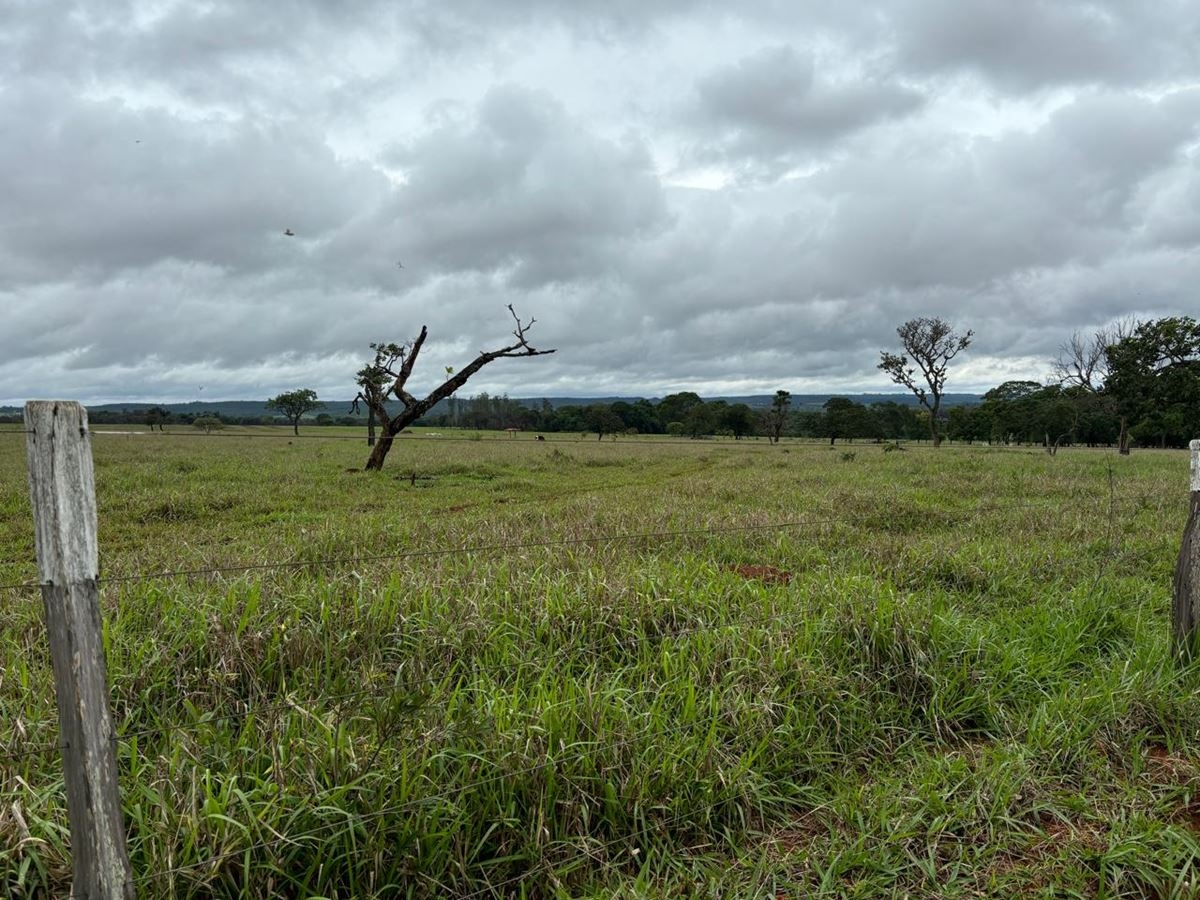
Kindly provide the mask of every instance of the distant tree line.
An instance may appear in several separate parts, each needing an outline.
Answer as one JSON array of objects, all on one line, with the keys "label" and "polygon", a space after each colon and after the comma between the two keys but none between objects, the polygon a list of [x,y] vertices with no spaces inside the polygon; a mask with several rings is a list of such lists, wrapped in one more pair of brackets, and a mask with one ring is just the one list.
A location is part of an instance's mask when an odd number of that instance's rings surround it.
[{"label": "distant tree line", "polygon": [[534,408],[504,396],[479,395],[453,401],[447,411],[423,418],[420,424],[436,427],[501,430],[509,428],[549,433],[571,433],[595,435],[599,439],[619,435],[671,435],[690,438],[721,436],[737,439],[752,437],[801,437],[851,440],[860,439],[892,440],[928,437],[928,423],[918,408],[890,401],[865,405],[848,398],[833,397],[819,410],[795,410],[788,408],[788,392],[779,391],[771,407],[761,408],[719,400],[705,401],[693,392],[678,392],[657,400],[616,401],[609,403],[553,406],[547,399]]},{"label": "distant tree line", "polygon": [[[767,409],[719,400],[705,401],[693,392],[676,392],[657,401],[643,400],[556,406],[545,400],[533,405],[484,392],[465,399],[452,394],[413,424],[443,428],[594,434],[598,438],[638,434],[704,438],[712,436],[821,439],[833,442],[939,439],[995,443],[1037,443],[1052,451],[1066,444],[1176,447],[1200,435],[1200,323],[1189,317],[1122,322],[1088,336],[1075,333],[1060,349],[1051,381],[1009,380],[985,393],[980,404],[938,409],[946,362],[969,343],[971,332],[959,337],[937,319],[914,319],[898,330],[905,354],[883,353],[880,367],[915,393],[919,406],[891,401],[864,404],[847,397],[832,397],[819,409],[792,409],[788,392],[778,391]],[[281,420],[271,415],[238,417],[207,412],[177,413],[156,407],[122,411],[94,410],[88,416],[95,425],[140,423],[160,430],[167,424],[188,426],[205,417],[227,425],[273,425]],[[302,416],[322,406],[312,391],[303,389],[274,397],[270,403],[295,430]],[[325,412],[305,421],[320,426],[365,424],[365,414],[335,416]],[[529,356],[518,319],[518,351]],[[21,422],[18,414],[0,417],[0,422]]]},{"label": "distant tree line", "polygon": [[1047,385],[1032,381],[1008,381],[986,393],[982,405],[950,410],[948,434],[955,439],[1045,444],[1050,451],[1067,444],[1116,445],[1125,453],[1132,444],[1147,447],[1180,447],[1200,434],[1200,324],[1189,317],[1173,317],[1141,322],[1122,322],[1087,337],[1076,333],[1062,347],[1054,364],[1055,380]]}]

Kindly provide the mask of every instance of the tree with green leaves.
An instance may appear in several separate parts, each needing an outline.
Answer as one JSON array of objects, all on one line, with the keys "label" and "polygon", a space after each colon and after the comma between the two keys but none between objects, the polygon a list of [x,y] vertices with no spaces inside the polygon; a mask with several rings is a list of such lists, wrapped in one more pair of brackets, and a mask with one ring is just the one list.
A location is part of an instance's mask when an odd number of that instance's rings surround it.
[{"label": "tree with green leaves", "polygon": [[310,389],[298,389],[293,391],[282,393],[268,400],[265,405],[267,409],[275,410],[281,413],[293,427],[294,434],[298,435],[298,424],[301,418],[307,413],[324,407],[324,403],[318,401],[316,392]]},{"label": "tree with green leaves", "polygon": [[869,408],[846,397],[831,397],[823,405],[826,420],[825,427],[830,438],[830,445],[833,446],[838,438],[852,440],[857,437],[869,437],[872,426],[872,418]]},{"label": "tree with green leaves", "polygon": [[605,434],[614,435],[626,429],[623,420],[615,413],[609,404],[592,404],[585,409],[584,417],[589,429],[597,433],[598,440],[602,440]]},{"label": "tree with green leaves", "polygon": [[773,398],[771,407],[766,414],[766,422],[770,438],[773,443],[779,443],[782,432],[786,423],[791,402],[791,394],[785,390],[777,390]]},{"label": "tree with green leaves", "polygon": [[931,438],[935,447],[941,446],[942,436],[939,425],[939,415],[946,382],[948,364],[955,356],[970,345],[973,335],[971,329],[961,336],[957,334],[949,323],[937,317],[917,317],[896,328],[904,352],[899,354],[881,350],[881,360],[878,366],[897,384],[911,391],[928,414]]},{"label": "tree with green leaves", "polygon": [[746,404],[742,403],[728,405],[720,411],[718,417],[719,426],[733,435],[737,440],[755,433],[756,427],[756,417],[753,410]]},{"label": "tree with green leaves", "polygon": [[194,418],[192,422],[193,427],[202,430],[207,434],[213,431],[223,429],[225,426],[223,421],[218,416],[202,416]]},{"label": "tree with green leaves", "polygon": [[[491,351],[483,351],[467,365],[452,373],[422,400],[408,392],[407,385],[428,334],[427,326],[423,326],[415,340],[405,343],[371,343],[375,359],[357,372],[356,379],[359,389],[352,408],[356,412],[358,403],[363,402],[373,414],[382,434],[374,446],[365,466],[368,471],[380,470],[397,434],[431,410],[438,402],[451,396],[482,368],[497,359],[535,356],[550,354],[556,350],[537,350],[528,343],[527,331],[537,321],[531,318],[528,323],[522,323],[510,303],[508,309],[516,324],[514,342]],[[389,411],[388,402],[398,401],[402,407],[398,412]]]},{"label": "tree with green leaves", "polygon": [[160,432],[165,430],[164,426],[170,419],[171,413],[163,407],[155,406],[145,410],[145,420],[151,431],[157,426]]},{"label": "tree with green leaves", "polygon": [[1138,323],[1133,332],[1107,348],[1108,378],[1105,390],[1115,401],[1123,416],[1128,417],[1131,433],[1142,444],[1156,443],[1160,446],[1183,444],[1200,429],[1200,323],[1189,317],[1170,317]]}]

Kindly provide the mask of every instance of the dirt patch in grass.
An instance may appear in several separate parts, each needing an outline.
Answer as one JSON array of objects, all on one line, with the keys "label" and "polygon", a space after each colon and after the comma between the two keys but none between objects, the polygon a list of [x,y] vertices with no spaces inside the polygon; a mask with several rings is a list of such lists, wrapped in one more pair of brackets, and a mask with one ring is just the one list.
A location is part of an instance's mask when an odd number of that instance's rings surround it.
[{"label": "dirt patch in grass", "polygon": [[767,584],[789,584],[793,573],[768,565],[730,564],[725,569],[749,580],[757,580]]}]

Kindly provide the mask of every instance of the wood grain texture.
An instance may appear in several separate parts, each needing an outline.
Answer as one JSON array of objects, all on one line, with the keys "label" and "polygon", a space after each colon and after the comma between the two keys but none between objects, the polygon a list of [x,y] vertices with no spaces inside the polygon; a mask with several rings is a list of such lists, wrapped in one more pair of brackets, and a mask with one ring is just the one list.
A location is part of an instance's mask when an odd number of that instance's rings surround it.
[{"label": "wood grain texture", "polygon": [[1188,664],[1200,656],[1200,587],[1200,440],[1192,440],[1190,444],[1190,509],[1174,574],[1172,616],[1173,650],[1178,659]]},{"label": "wood grain texture", "polygon": [[74,897],[131,900],[134,896],[118,787],[115,749],[99,610],[97,528],[93,465],[86,410],[77,403],[61,401],[30,401],[24,411],[30,491],[35,523],[35,544],[55,681],[71,838]]}]

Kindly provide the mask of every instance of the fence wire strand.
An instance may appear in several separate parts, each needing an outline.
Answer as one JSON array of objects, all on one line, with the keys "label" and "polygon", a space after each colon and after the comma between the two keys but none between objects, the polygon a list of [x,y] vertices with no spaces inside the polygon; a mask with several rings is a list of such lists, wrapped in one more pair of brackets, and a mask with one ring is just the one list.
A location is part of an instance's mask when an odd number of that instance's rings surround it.
[{"label": "fence wire strand", "polygon": [[[745,524],[456,547],[422,548],[392,553],[140,573],[99,578],[101,586],[205,576],[336,567],[374,562],[462,555],[518,552],[527,550],[642,541],[658,541],[726,534],[777,531],[832,525],[855,526],[877,520],[877,516],[839,516],[757,524]],[[467,792],[585,759],[603,742],[586,722],[580,722],[595,738],[576,743],[573,751],[515,771],[504,771],[386,807],[352,815],[294,834],[280,835],[200,860],[136,877],[133,885],[144,886],[175,875],[215,866],[226,860],[285,844],[298,845],[340,828],[353,828],[426,805],[448,801]],[[564,647],[544,657],[532,656],[520,663],[550,665],[568,655],[593,652],[608,646],[656,645],[695,634],[746,628],[758,623],[735,622],[722,624],[700,623],[655,635],[611,635],[583,646]],[[282,700],[221,715],[203,717],[195,722],[135,730],[113,737],[113,742],[126,743],[148,736],[198,731],[217,723],[251,717],[268,717],[299,705],[293,695]],[[443,674],[411,685],[386,684],[319,698],[337,713],[340,705],[353,699],[385,700],[402,690],[411,694],[449,680]],[[618,871],[622,865],[603,858],[608,852],[645,834],[650,824],[644,824],[625,835],[580,849],[602,871]],[[950,520],[964,520],[992,513],[1057,507],[1055,500],[1032,503],[1000,504],[939,512]],[[472,898],[494,895],[530,877],[553,874],[558,865],[545,861],[520,874],[461,896]],[[653,823],[655,828],[680,822],[739,798],[734,793]],[[0,760],[18,760],[65,749],[57,742],[13,750],[0,750]],[[670,736],[720,721],[720,714],[653,731],[655,737]],[[286,439],[289,435],[205,434],[173,434],[177,437],[198,438],[212,437]],[[602,745],[618,750],[643,740],[652,732],[642,731]],[[39,582],[0,584],[3,591],[31,590],[42,587]],[[578,697],[529,711],[532,717],[578,701]],[[306,439],[362,441],[361,436],[309,435]],[[1108,514],[1111,521],[1117,502],[1109,471]],[[670,444],[695,442],[624,439],[620,443]],[[792,635],[798,628],[778,628],[779,623],[769,623],[775,632]],[[438,437],[442,441],[480,441],[477,437]],[[483,761],[492,769],[503,769],[503,758]],[[33,432],[0,430],[0,434],[28,434]],[[433,706],[422,704],[413,710],[418,713]],[[490,438],[496,442],[510,442],[512,438]],[[93,435],[118,433],[94,430]]]}]

